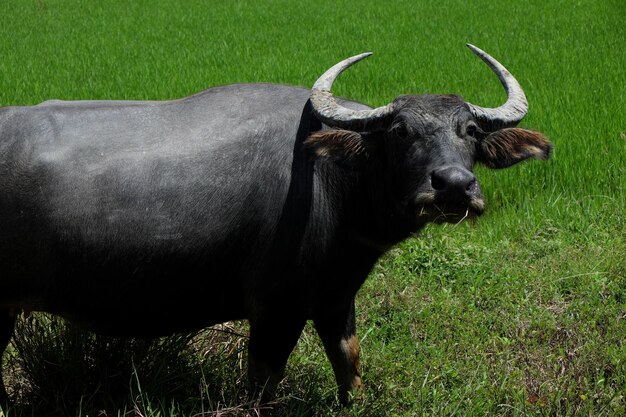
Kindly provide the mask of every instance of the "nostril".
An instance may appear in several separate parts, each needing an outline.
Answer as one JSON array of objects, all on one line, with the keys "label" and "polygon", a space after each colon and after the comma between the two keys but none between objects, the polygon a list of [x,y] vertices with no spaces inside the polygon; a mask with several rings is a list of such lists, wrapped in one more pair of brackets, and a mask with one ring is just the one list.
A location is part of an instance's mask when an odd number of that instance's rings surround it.
[{"label": "nostril", "polygon": [[473,179],[471,179],[467,186],[465,190],[467,192],[473,192],[471,191],[475,188],[476,180],[474,177]]},{"label": "nostril", "polygon": [[433,190],[442,195],[446,194],[446,198],[464,198],[467,196],[471,196],[475,193],[479,186],[476,177],[469,171],[463,168],[454,166],[437,169],[432,171],[430,177],[431,186]]},{"label": "nostril", "polygon": [[442,190],[446,188],[446,182],[435,172],[434,171],[431,175],[431,186],[436,190]]}]

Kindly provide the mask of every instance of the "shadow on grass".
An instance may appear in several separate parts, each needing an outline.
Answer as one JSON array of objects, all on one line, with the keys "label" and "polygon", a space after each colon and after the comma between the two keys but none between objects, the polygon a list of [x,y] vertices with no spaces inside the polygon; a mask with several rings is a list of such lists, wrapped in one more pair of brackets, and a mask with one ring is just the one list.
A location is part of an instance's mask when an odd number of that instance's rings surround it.
[{"label": "shadow on grass", "polygon": [[312,415],[336,409],[335,388],[329,389],[328,375],[313,364],[297,370],[295,381],[286,381],[279,389],[279,398],[268,404],[249,403],[246,370],[247,323],[227,323],[201,332],[148,340],[105,337],[86,332],[66,321],[44,314],[35,314],[28,319],[20,318],[6,357],[4,373],[8,389],[14,404],[7,417],[20,416],[171,416],[192,415],[196,416],[291,415]]}]

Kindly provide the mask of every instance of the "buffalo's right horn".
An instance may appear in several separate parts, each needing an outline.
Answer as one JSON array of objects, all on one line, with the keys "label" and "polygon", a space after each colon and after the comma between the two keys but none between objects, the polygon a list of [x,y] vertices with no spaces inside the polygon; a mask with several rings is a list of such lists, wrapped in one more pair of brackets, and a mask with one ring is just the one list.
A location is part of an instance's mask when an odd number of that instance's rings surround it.
[{"label": "buffalo's right horn", "polygon": [[468,103],[467,103],[475,117],[481,121],[486,125],[488,130],[495,130],[506,127],[511,127],[518,124],[528,112],[528,103],[522,88],[518,82],[504,66],[484,51],[470,44],[467,44],[468,48],[485,62],[494,72],[498,77],[507,93],[507,101],[501,106],[497,108],[484,108]]},{"label": "buffalo's right horn", "polygon": [[335,65],[326,71],[315,83],[312,88],[310,98],[315,115],[324,123],[329,126],[344,129],[358,131],[375,131],[385,129],[387,120],[394,110],[392,104],[370,110],[357,110],[349,109],[339,104],[330,92],[330,89],[335,79],[346,69],[355,63],[371,55],[371,53],[364,53],[344,60]]}]

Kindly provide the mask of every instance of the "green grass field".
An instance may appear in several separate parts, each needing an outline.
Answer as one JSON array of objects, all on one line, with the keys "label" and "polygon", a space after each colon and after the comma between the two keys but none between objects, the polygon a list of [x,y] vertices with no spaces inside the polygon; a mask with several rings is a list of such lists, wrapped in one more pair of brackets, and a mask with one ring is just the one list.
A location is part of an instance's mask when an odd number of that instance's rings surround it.
[{"label": "green grass field", "polygon": [[[292,1],[138,1],[0,0],[0,105],[31,105],[47,99],[169,99],[188,95],[211,86],[240,82],[270,82],[309,86],[331,65],[358,52],[371,51],[376,54],[340,77],[333,92],[379,106],[404,93],[456,93],[481,106],[498,106],[505,98],[498,80],[464,45],[470,41],[499,59],[518,79],[527,93],[531,110],[521,126],[543,131],[556,146],[550,162],[529,162],[502,172],[476,168],[487,200],[487,213],[477,222],[455,226],[429,226],[419,237],[402,243],[381,260],[359,294],[357,305],[365,390],[346,410],[338,406],[331,369],[312,326],[308,326],[290,360],[278,401],[272,405],[278,415],[408,416],[419,415],[552,415],[626,416],[626,24],[626,6],[622,0],[551,0],[519,2],[403,1],[298,2]],[[38,380],[28,380],[15,350],[8,357],[11,388],[19,395],[24,415],[44,415],[43,411],[95,416],[245,415],[245,324],[235,323],[225,331],[210,331],[189,342],[178,339],[143,348],[141,366],[122,358],[115,359],[136,372],[122,401],[98,402],[93,392],[102,391],[97,374],[89,383],[73,375],[45,384],[53,375],[41,360]],[[71,370],[86,357],[72,351],[72,330],[38,317],[36,322],[21,321],[21,346],[44,351]],[[99,342],[83,335],[94,357],[111,347],[124,351],[130,342]],[[35,324],[53,327],[46,341],[31,332]],[[47,385],[57,399],[43,399]],[[84,393],[80,406],[69,393]],[[146,354],[166,351],[162,361]],[[189,355],[177,355],[182,346]]]}]

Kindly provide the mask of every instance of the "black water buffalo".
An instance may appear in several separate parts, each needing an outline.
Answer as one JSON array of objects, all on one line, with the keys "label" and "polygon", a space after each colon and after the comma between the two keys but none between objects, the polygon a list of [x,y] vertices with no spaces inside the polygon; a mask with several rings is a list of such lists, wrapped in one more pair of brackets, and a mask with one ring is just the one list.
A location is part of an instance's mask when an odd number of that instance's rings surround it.
[{"label": "black water buffalo", "polygon": [[[229,320],[247,319],[250,323],[249,376],[253,390],[263,385],[271,393],[308,318],[314,322],[335,372],[341,402],[347,402],[349,390],[360,387],[359,346],[355,331],[354,296],[376,261],[384,252],[429,222],[457,222],[484,212],[483,194],[471,168],[477,161],[491,168],[504,168],[531,157],[546,159],[552,146],[540,133],[514,127],[527,113],[527,101],[519,84],[501,64],[478,48],[469,46],[498,76],[509,96],[505,104],[494,109],[478,107],[455,95],[404,95],[377,109],[333,97],[329,90],[338,74],[369,54],[347,58],[324,73],[311,89],[269,84],[244,84],[216,87],[183,99],[160,102],[112,101],[48,101],[32,107],[0,108],[0,354],[9,342],[18,310],[45,311],[79,323],[94,332],[128,337],[152,337],[198,329]],[[0,379],[0,397],[8,400]]]}]

